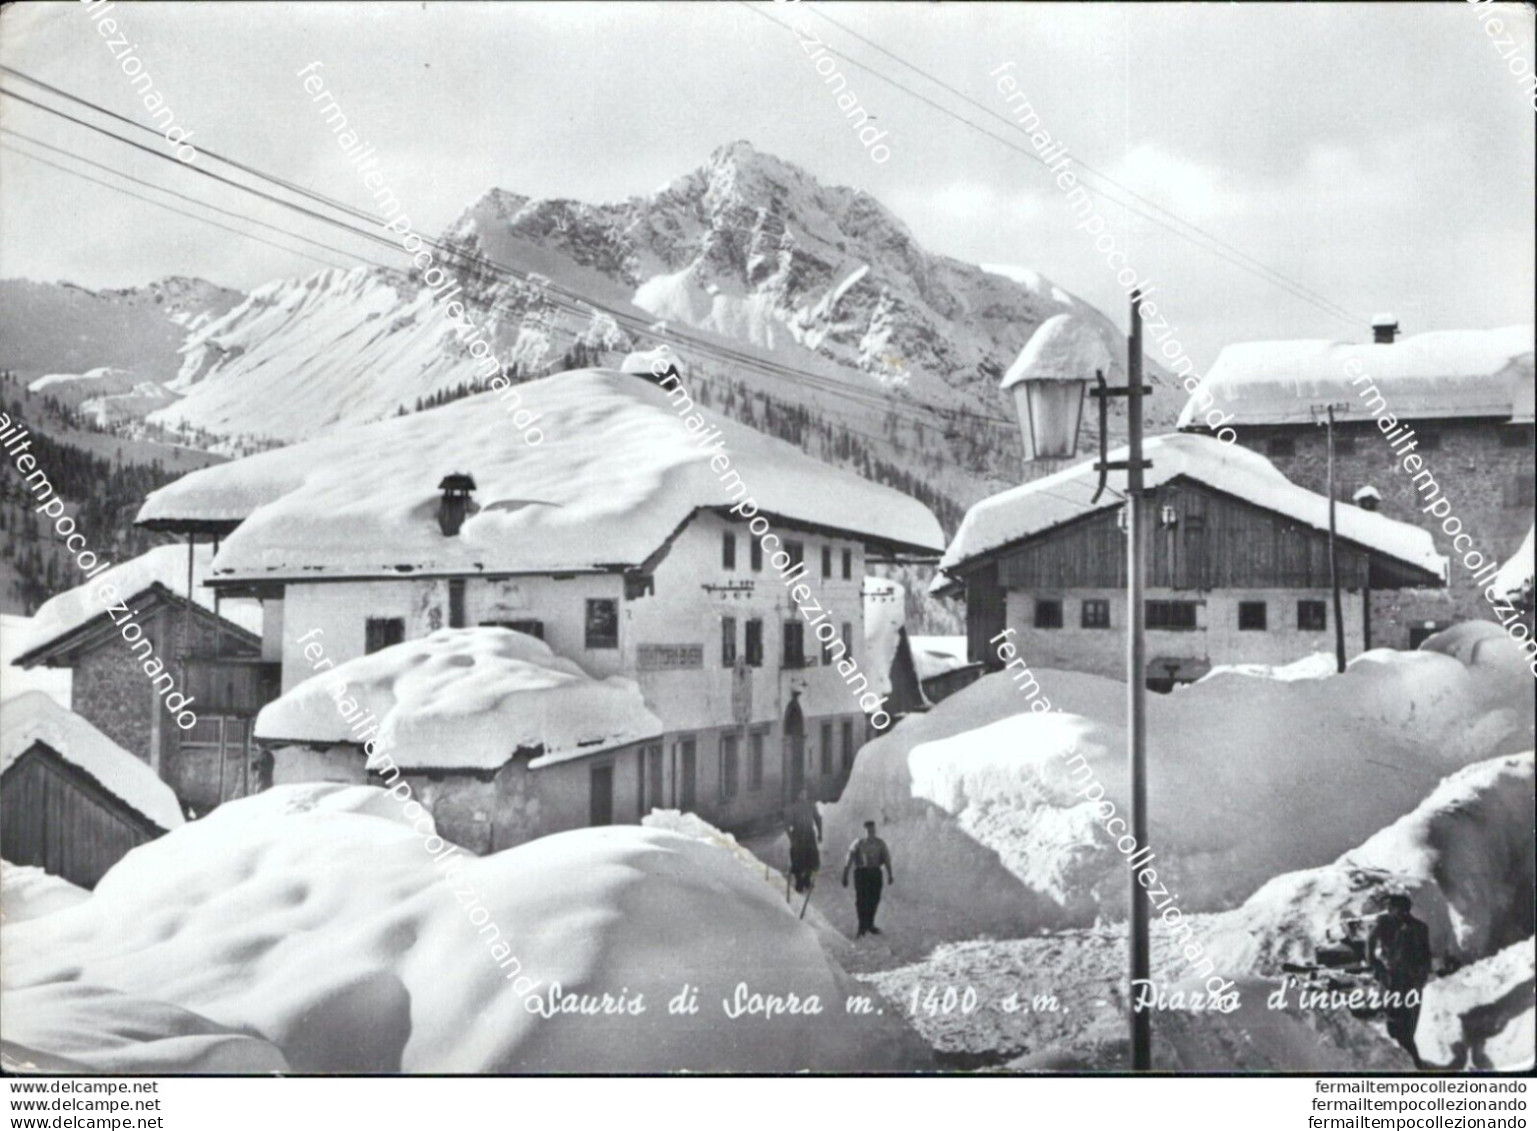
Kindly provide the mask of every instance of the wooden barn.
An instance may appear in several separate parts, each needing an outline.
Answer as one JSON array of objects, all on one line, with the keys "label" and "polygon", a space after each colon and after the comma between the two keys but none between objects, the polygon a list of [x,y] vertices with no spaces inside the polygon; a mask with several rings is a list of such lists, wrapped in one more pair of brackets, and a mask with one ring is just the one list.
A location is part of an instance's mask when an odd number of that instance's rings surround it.
[{"label": "wooden barn", "polygon": [[173,793],[145,764],[107,738],[83,718],[64,709],[42,692],[31,692],[0,704],[0,855],[13,864],[36,866],[81,887],[92,888],[127,852],[183,823],[183,815]]},{"label": "wooden barn", "polygon": [[[1203,435],[1175,435],[1149,440],[1145,605],[1149,686],[1159,691],[1198,678],[1215,665],[1246,662],[1281,665],[1335,647],[1326,498],[1292,484],[1261,456]],[[1127,555],[1119,496],[1109,491],[1092,504],[1096,473],[1085,463],[985,500],[972,508],[941,564],[951,593],[963,588],[967,600],[968,660],[999,669],[996,640],[1005,629],[1031,669],[1060,668],[1120,677],[1125,664]],[[1337,558],[1348,653],[1372,648],[1371,594],[1380,590],[1443,586],[1446,566],[1427,531],[1351,505],[1337,506]]]},{"label": "wooden barn", "polygon": [[[191,810],[204,814],[223,802],[255,791],[252,766],[257,754],[251,727],[258,710],[278,695],[280,664],[262,658],[261,611],[255,602],[222,602],[204,586],[214,548],[202,544],[193,551],[192,600],[188,600],[188,549],[174,545],[156,548],[46,602],[33,619],[32,636],[16,662],[21,667],[67,668],[73,673],[71,709],[150,766]],[[192,700],[197,723],[183,731],[164,705],[164,676],[159,690],[145,670],[151,659],[171,673],[177,690]],[[132,645],[123,634],[134,623],[143,629]]]}]

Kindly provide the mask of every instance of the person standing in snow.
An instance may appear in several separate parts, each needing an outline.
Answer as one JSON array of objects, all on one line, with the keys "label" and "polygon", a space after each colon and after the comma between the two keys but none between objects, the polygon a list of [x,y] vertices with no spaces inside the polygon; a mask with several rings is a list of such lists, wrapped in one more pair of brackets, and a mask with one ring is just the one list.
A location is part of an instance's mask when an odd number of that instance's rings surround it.
[{"label": "person standing in snow", "polygon": [[1367,939],[1366,957],[1377,979],[1387,993],[1392,994],[1386,1011],[1388,1032],[1412,1057],[1416,1067],[1423,1067],[1414,1037],[1424,989],[1431,973],[1431,956],[1428,925],[1411,915],[1412,901],[1406,894],[1394,894],[1387,897],[1387,910],[1378,917]]},{"label": "person standing in snow", "polygon": [[790,844],[790,872],[796,892],[804,892],[809,889],[820,866],[820,854],[819,845],[822,839],[822,823],[816,804],[810,800],[808,790],[803,786],[797,799],[785,812],[784,821]]},{"label": "person standing in snow", "polygon": [[882,933],[875,925],[875,918],[883,890],[882,871],[884,866],[886,882],[894,884],[890,851],[885,842],[876,835],[876,822],[868,819],[864,824],[865,836],[855,841],[849,851],[842,874],[842,885],[848,887],[851,869],[854,876],[858,932],[856,937]]}]

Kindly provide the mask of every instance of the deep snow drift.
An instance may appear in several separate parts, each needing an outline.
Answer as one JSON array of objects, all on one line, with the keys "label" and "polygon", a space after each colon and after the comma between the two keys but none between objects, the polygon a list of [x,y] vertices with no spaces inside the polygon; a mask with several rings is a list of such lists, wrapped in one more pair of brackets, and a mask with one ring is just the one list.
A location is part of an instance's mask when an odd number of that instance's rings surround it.
[{"label": "deep snow drift", "polygon": [[90,892],[34,866],[22,866],[0,859],[0,925],[7,925],[41,917],[89,899]]},{"label": "deep snow drift", "polygon": [[[1298,680],[1228,672],[1148,702],[1149,842],[1157,875],[1185,913],[1229,909],[1278,874],[1328,863],[1415,808],[1440,778],[1472,762],[1532,746],[1531,677],[1492,647],[1475,666],[1433,652],[1369,652],[1340,674]],[[838,864],[866,818],[876,819],[894,854],[897,884],[887,891],[879,918],[893,951],[913,956],[937,942],[993,935],[1011,937],[1123,915],[1126,897],[1124,861],[1083,792],[1092,789],[1086,768],[1124,819],[1126,797],[1122,683],[1081,673],[1040,670],[1034,699],[1021,694],[1010,671],[991,675],[863,748],[842,798],[826,815],[828,852]],[[815,900],[841,930],[853,929],[851,904],[824,883]]]},{"label": "deep snow drift", "polygon": [[481,627],[470,629],[445,629],[353,659],[307,679],[260,711],[255,734],[263,739],[317,742],[358,742],[347,720],[360,710],[372,713],[379,723],[378,747],[403,769],[500,768],[521,748],[543,748],[533,768],[662,734],[662,723],[647,708],[635,681],[620,677],[594,680],[575,662],[556,656],[541,639],[503,628]]},{"label": "deep snow drift", "polygon": [[[370,787],[284,786],[228,805],[126,856],[83,904],[5,929],[1,955],[4,1037],[43,1056],[75,1058],[104,1013],[156,1035],[206,1024],[261,1039],[244,1048],[244,1071],[269,1071],[274,1045],[292,1070],[443,1072],[853,1071],[923,1067],[927,1052],[895,1016],[844,1014],[845,997],[860,988],[829,959],[812,931],[729,851],[677,833],[631,827],[575,830],[464,863],[448,882],[386,794]],[[555,982],[567,993],[644,997],[644,1013],[537,1016],[519,991],[536,979],[528,1000],[545,1000]],[[723,1007],[741,982],[753,992],[819,997],[822,1015],[728,1018]],[[668,1003],[686,984],[697,990],[698,1014],[668,1014]],[[144,1050],[149,1071],[175,1067],[162,1041]],[[117,1050],[115,1071],[139,1071],[127,1046]],[[487,945],[499,935],[511,958]]]}]

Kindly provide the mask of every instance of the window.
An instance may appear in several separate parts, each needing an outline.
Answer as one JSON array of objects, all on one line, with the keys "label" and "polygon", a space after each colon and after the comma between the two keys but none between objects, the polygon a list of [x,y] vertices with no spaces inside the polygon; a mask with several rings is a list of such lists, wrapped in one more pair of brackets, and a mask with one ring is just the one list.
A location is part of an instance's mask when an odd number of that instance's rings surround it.
[{"label": "window", "polygon": [[1081,617],[1081,627],[1088,629],[1107,629],[1111,627],[1110,618],[1110,603],[1108,599],[1090,598],[1082,600]]},{"label": "window", "polygon": [[748,791],[757,792],[762,790],[764,778],[764,731],[754,731],[749,736],[748,773]]},{"label": "window", "polygon": [[727,531],[723,533],[722,550],[722,566],[724,570],[736,570],[736,534],[731,531]]},{"label": "window", "polygon": [[747,621],[745,628],[745,656],[747,665],[751,667],[761,667],[763,663],[763,623],[761,619],[754,618]]},{"label": "window", "polygon": [[852,626],[850,622],[843,622],[841,625],[841,639],[844,645],[844,657],[852,659],[853,653]]},{"label": "window", "polygon": [[1060,629],[1063,625],[1063,608],[1061,599],[1036,599],[1034,610],[1034,627],[1042,629]]},{"label": "window", "polygon": [[365,653],[372,653],[402,642],[405,637],[404,618],[370,618],[366,619],[365,630]]},{"label": "window", "polygon": [[1145,628],[1150,629],[1184,631],[1193,630],[1197,627],[1196,620],[1196,602],[1173,600],[1147,600],[1145,604]]},{"label": "window", "polygon": [[803,624],[798,621],[783,621],[783,650],[782,667],[788,669],[805,667],[804,640]]},{"label": "window", "polygon": [[590,649],[613,649],[618,647],[618,623],[617,602],[612,599],[586,599],[585,631],[585,648]]},{"label": "window", "polygon": [[820,733],[821,742],[820,755],[820,768],[822,776],[831,776],[834,768],[834,730],[832,722],[826,721],[821,724]]},{"label": "window", "polygon": [[738,734],[722,734],[720,742],[720,759],[719,792],[722,800],[730,800],[738,794]]},{"label": "window", "polygon": [[750,566],[752,571],[757,572],[761,572],[763,568],[763,552],[761,542],[757,539],[750,540]]},{"label": "window", "polygon": [[1429,431],[1422,433],[1417,433],[1419,451],[1436,451],[1441,450],[1441,433],[1433,431]]},{"label": "window", "polygon": [[1238,630],[1243,631],[1265,631],[1267,627],[1267,606],[1265,601],[1240,601],[1238,605]]},{"label": "window", "polygon": [[825,579],[830,579],[832,576],[832,549],[831,545],[823,545],[821,552],[821,576]]},{"label": "window", "polygon": [[852,569],[853,555],[851,549],[846,548],[842,550],[841,559],[841,575],[843,580],[850,580],[852,576]]},{"label": "window", "polygon": [[789,570],[804,562],[804,544],[797,541],[786,540],[783,545],[789,558]]},{"label": "window", "polygon": [[448,615],[448,628],[462,628],[466,626],[465,605],[466,581],[461,578],[451,578],[448,583],[449,610]]},{"label": "window", "polygon": [[1287,457],[1295,455],[1296,447],[1294,438],[1276,436],[1266,440],[1266,455],[1271,456],[1278,456]]},{"label": "window", "polygon": [[846,719],[841,724],[842,766],[844,774],[848,774],[852,768],[855,756],[853,723]]},{"label": "window", "polygon": [[734,666],[737,658],[737,642],[736,619],[732,617],[723,617],[721,621],[721,663],[723,667],[729,668]]},{"label": "window", "polygon": [[526,634],[541,640],[544,640],[544,627],[542,621],[536,620],[511,620],[509,621],[485,621],[479,622],[481,627],[499,627]]},{"label": "window", "polygon": [[681,741],[679,745],[679,809],[692,810],[697,807],[696,786],[696,741],[692,737]]},{"label": "window", "polygon": [[1297,624],[1299,631],[1324,631],[1327,627],[1326,603],[1321,600],[1299,600],[1297,604]]}]

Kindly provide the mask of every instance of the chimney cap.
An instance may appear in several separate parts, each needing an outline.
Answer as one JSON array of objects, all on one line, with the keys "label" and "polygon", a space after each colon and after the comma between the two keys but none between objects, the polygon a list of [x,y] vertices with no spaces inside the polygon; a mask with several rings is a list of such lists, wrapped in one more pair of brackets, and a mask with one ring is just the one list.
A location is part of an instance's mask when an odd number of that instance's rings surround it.
[{"label": "chimney cap", "polygon": [[450,491],[454,490],[465,491],[473,491],[477,489],[475,482],[472,476],[466,473],[459,473],[455,472],[445,476],[439,486],[439,490]]}]

